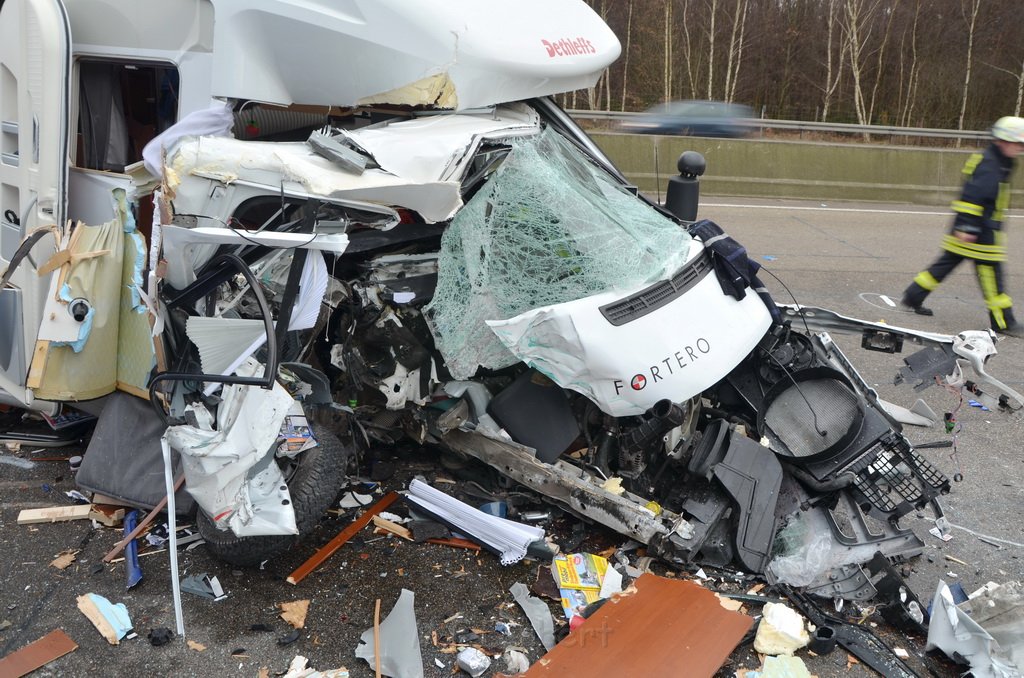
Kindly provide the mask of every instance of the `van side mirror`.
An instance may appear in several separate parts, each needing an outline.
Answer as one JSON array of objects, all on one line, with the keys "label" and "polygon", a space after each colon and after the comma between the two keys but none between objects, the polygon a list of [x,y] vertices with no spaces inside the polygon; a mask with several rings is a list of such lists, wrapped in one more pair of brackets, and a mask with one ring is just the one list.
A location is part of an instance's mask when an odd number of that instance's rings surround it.
[{"label": "van side mirror", "polygon": [[687,151],[682,153],[677,162],[679,176],[669,178],[666,193],[665,208],[682,221],[691,222],[696,220],[699,202],[699,181],[698,177],[704,174],[706,167],[706,162],[703,155],[695,151]]}]

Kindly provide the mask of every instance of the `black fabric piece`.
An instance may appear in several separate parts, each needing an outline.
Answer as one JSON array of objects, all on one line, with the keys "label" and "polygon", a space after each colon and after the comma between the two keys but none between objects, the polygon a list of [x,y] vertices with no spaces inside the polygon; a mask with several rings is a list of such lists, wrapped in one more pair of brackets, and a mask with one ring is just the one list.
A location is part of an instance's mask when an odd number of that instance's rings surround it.
[{"label": "black fabric piece", "polygon": [[[108,396],[75,479],[79,488],[85,491],[96,492],[113,497],[138,508],[151,509],[166,496],[163,459],[160,441],[166,427],[146,400],[121,392],[115,392]],[[193,512],[195,504],[193,499],[183,486],[175,495],[177,515],[187,515]],[[173,471],[175,479],[181,474],[181,465],[176,452],[172,450]]]},{"label": "black fabric piece", "polygon": [[757,275],[761,267],[757,262],[749,258],[745,247],[726,234],[715,222],[704,219],[689,227],[690,234],[701,239],[710,252],[716,274],[724,292],[738,300],[745,298],[748,286],[756,292],[769,311],[774,323],[781,324],[781,314],[776,304]]},{"label": "black fabric piece", "polygon": [[168,628],[163,627],[150,630],[147,637],[153,646],[161,646],[170,642],[174,638],[174,633]]}]

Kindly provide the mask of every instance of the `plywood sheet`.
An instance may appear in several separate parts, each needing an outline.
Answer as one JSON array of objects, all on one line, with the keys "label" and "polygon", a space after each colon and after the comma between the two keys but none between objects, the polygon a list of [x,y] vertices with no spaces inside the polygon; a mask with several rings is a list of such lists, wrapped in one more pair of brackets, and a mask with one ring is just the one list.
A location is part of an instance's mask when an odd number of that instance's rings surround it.
[{"label": "plywood sheet", "polygon": [[45,636],[1,659],[0,660],[0,676],[15,678],[26,675],[52,661],[76,649],[78,645],[61,629],[56,629]]},{"label": "plywood sheet", "polygon": [[531,667],[525,675],[531,678],[574,675],[620,675],[653,676],[684,675],[690,677],[713,676],[753,624],[752,617],[723,608],[715,594],[692,582],[669,579],[645,573],[635,581],[633,587],[610,600]]}]

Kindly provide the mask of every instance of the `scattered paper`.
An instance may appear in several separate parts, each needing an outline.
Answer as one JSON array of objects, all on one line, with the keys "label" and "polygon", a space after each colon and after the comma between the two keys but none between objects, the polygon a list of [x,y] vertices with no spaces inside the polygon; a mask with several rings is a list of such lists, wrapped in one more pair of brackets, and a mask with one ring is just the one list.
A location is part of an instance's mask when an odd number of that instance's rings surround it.
[{"label": "scattered paper", "polygon": [[304,625],[310,602],[308,599],[289,602],[277,603],[281,610],[280,617],[296,629],[302,629]]},{"label": "scattered paper", "polygon": [[76,559],[76,554],[80,551],[76,550],[67,550],[60,553],[49,565],[60,570],[63,570],[70,566]]}]

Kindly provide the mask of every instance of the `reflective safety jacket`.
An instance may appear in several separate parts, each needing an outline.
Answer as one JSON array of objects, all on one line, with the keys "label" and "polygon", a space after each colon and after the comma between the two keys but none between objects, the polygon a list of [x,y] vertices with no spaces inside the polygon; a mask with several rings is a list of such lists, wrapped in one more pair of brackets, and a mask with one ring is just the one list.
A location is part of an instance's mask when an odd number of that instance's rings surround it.
[{"label": "reflective safety jacket", "polygon": [[972,154],[962,170],[966,177],[960,197],[951,204],[955,216],[951,231],[959,231],[977,236],[976,243],[966,243],[952,235],[947,235],[942,247],[948,251],[975,259],[1002,261],[1006,258],[1006,249],[1001,229],[1004,216],[1009,207],[1010,191],[1010,176],[1014,167],[1014,160],[1005,156],[993,142],[983,153]]}]

